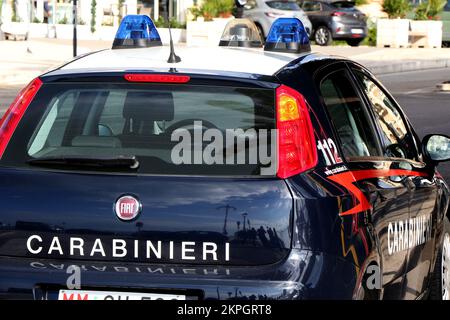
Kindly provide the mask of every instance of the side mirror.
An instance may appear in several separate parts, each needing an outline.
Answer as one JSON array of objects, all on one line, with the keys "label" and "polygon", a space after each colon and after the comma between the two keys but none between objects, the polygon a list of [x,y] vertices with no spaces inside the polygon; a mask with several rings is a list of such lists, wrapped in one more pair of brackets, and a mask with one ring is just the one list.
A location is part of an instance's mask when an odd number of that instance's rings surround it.
[{"label": "side mirror", "polygon": [[435,134],[433,135],[429,135],[425,136],[422,143],[425,156],[429,159],[436,162],[442,162],[450,160],[450,137],[445,135]]}]

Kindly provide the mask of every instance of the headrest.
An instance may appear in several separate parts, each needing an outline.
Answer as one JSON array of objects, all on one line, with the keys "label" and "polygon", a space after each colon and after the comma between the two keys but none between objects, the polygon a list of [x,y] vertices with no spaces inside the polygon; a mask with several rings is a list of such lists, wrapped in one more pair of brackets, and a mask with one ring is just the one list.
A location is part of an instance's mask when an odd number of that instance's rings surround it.
[{"label": "headrest", "polygon": [[160,121],[164,120],[169,121],[173,120],[174,116],[174,102],[172,93],[166,92],[138,91],[131,91],[127,93],[124,105],[123,113],[123,117],[127,119],[131,118],[135,120],[150,121]]},{"label": "headrest", "polygon": [[118,148],[122,147],[121,142],[118,138],[114,137],[102,136],[89,136],[86,135],[82,136],[77,136],[73,138],[72,142],[72,146],[77,147],[95,147]]}]

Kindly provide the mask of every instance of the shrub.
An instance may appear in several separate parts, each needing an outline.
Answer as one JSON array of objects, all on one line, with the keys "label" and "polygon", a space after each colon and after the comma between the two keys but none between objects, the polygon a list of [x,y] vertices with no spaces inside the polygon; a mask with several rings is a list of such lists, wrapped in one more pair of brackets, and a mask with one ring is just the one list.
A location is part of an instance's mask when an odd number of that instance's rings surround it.
[{"label": "shrub", "polygon": [[204,17],[206,21],[210,21],[214,18],[221,17],[230,17],[234,6],[234,0],[206,0],[198,7],[194,7],[190,9],[191,13],[193,14],[195,18]]},{"label": "shrub", "polygon": [[64,15],[64,16],[60,21],[59,19],[58,24],[67,24],[69,23],[68,19],[66,15]]},{"label": "shrub", "polygon": [[415,12],[414,20],[434,20],[438,18],[438,14],[440,14],[443,10],[447,2],[447,0],[429,0],[427,1],[422,3],[416,7]]},{"label": "shrub", "polygon": [[408,0],[384,0],[383,5],[383,11],[387,13],[389,18],[404,18],[409,10],[411,6]]},{"label": "shrub", "polygon": [[368,3],[368,0],[355,0],[355,5],[357,6],[364,5]]},{"label": "shrub", "polygon": [[154,22],[157,28],[168,28],[170,23],[170,27],[173,28],[185,29],[186,27],[186,25],[180,22],[174,17],[170,18],[169,21],[168,21],[161,16]]}]

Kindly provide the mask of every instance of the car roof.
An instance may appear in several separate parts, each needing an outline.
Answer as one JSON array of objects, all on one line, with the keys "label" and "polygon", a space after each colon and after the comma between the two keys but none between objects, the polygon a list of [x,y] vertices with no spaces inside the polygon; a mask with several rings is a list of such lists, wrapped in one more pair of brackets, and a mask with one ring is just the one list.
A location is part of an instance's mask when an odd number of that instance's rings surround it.
[{"label": "car roof", "polygon": [[167,62],[170,50],[168,46],[161,46],[145,48],[125,49],[108,49],[83,56],[68,63],[47,75],[78,73],[115,72],[152,70],[166,72],[173,68],[180,72],[221,74],[226,73],[246,74],[249,78],[259,75],[271,76],[294,60],[309,53],[299,54],[268,52],[260,48],[213,47],[191,47],[183,45],[176,45],[175,50],[176,54],[181,57],[181,62],[175,64]]}]

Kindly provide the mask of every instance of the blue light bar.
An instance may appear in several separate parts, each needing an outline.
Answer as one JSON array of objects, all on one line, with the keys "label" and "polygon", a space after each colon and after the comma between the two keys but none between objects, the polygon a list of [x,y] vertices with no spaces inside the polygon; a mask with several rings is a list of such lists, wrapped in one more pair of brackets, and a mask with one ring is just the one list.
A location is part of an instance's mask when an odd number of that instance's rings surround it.
[{"label": "blue light bar", "polygon": [[161,46],[162,44],[159,34],[152,20],[147,15],[126,15],[123,19],[119,27],[114,40],[112,48],[114,49],[137,48],[157,46]]},{"label": "blue light bar", "polygon": [[308,35],[301,21],[296,18],[279,18],[274,21],[269,32],[264,48],[265,51],[290,52],[294,53],[309,52],[311,51],[311,49]]}]

